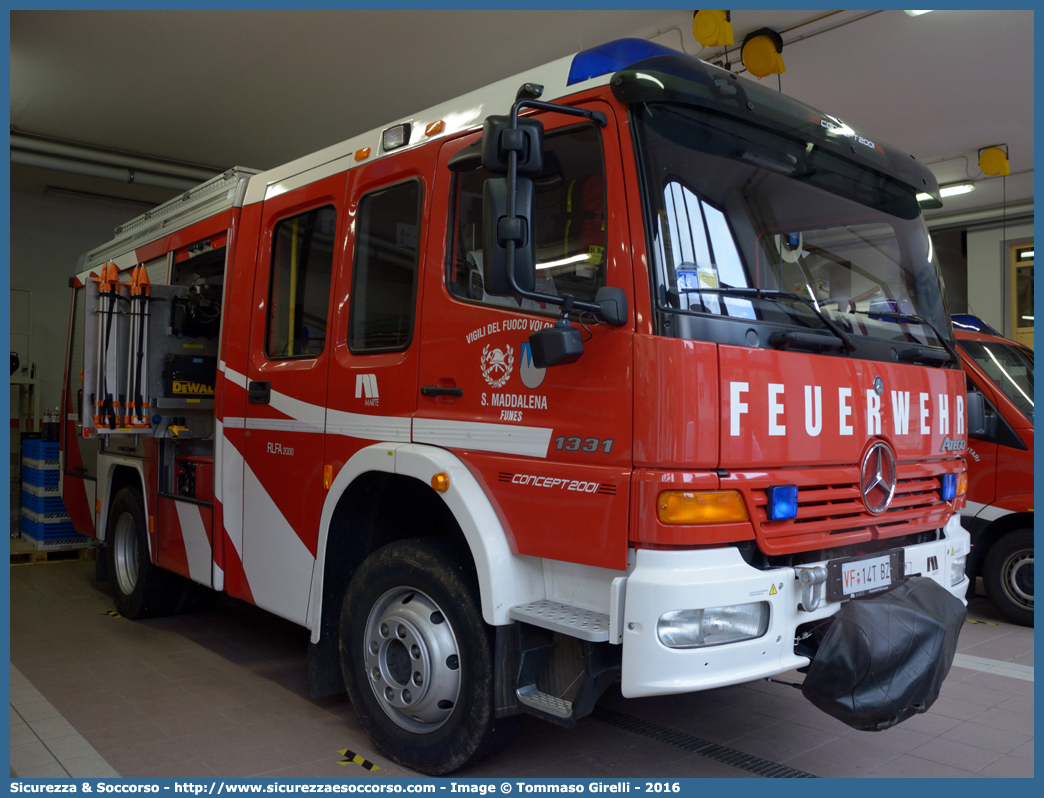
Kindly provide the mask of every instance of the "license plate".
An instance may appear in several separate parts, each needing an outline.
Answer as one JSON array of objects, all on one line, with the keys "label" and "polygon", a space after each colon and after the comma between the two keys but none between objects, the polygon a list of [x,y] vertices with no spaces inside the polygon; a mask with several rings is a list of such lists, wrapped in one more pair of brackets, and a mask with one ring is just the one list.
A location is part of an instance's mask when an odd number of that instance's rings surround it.
[{"label": "license plate", "polygon": [[874,555],[828,562],[828,600],[832,602],[857,597],[888,590],[903,580],[904,561],[902,549],[879,555]]}]

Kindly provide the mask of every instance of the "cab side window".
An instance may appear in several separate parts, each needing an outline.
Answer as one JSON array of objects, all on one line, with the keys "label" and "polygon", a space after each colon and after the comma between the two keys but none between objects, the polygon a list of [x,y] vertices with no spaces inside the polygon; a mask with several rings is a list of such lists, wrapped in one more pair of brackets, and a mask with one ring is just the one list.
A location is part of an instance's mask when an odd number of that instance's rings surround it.
[{"label": "cab side window", "polygon": [[273,233],[265,348],[268,359],[315,357],[322,353],[325,344],[336,227],[336,210],[331,206],[325,206],[278,221]]},{"label": "cab side window", "polygon": [[412,180],[374,191],[364,196],[359,203],[356,227],[356,243],[349,323],[349,348],[353,353],[403,350],[408,347],[412,335],[418,270],[418,236],[422,194],[419,181]]},{"label": "cab side window", "polygon": [[[597,289],[605,285],[607,222],[604,160],[600,132],[594,124],[582,124],[546,133],[544,147],[544,170],[534,179],[535,199],[535,229],[537,252],[536,291],[556,295],[570,294],[582,301],[593,301]],[[481,167],[455,175],[453,201],[454,213],[452,253],[447,276],[449,293],[464,299],[516,308],[520,305],[514,297],[494,297],[484,291],[482,277],[482,194],[484,181],[493,175]],[[552,309],[527,299],[522,302],[522,309]]]}]

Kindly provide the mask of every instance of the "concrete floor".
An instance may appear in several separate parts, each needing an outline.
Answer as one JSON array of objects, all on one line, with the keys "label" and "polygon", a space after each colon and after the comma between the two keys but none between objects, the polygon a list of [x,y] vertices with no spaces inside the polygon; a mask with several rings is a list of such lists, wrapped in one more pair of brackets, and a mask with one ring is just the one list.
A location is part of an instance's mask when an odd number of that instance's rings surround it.
[{"label": "concrete floor", "polygon": [[[12,776],[51,776],[380,778],[415,775],[385,760],[369,743],[344,696],[314,701],[308,697],[305,660],[307,631],[239,601],[222,597],[212,612],[141,622],[113,617],[107,585],[95,583],[93,562],[71,562],[11,567]],[[683,696],[628,700],[612,687],[599,704],[606,711],[567,731],[527,717],[517,740],[503,752],[459,776],[490,777],[755,777],[754,772],[719,761],[738,762],[742,753],[821,777],[1033,777],[1033,630],[1006,624],[983,598],[972,601],[956,659],[939,699],[928,712],[881,733],[857,732],[819,711],[790,686],[759,682]],[[673,744],[620,728],[621,713],[676,732]],[[716,759],[693,753],[693,737],[719,746]],[[343,762],[346,748],[379,766],[373,771]]]}]

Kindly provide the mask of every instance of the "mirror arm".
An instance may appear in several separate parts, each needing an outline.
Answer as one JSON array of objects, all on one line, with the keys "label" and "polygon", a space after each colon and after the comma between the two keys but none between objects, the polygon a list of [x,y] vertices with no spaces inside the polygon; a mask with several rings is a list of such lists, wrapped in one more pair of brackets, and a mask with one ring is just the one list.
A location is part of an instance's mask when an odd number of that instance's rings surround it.
[{"label": "mirror arm", "polygon": [[594,121],[601,127],[607,126],[608,118],[603,112],[569,106],[565,106],[533,99],[520,99],[515,102],[511,110],[510,117],[512,129],[517,127],[517,117],[519,109],[525,107],[543,110],[570,115],[579,116]]},{"label": "mirror arm", "polygon": [[[573,307],[579,310],[600,314],[600,306],[594,303],[578,302],[570,294],[564,297],[524,291],[517,284],[514,266],[516,239],[508,239],[506,243],[506,263],[508,284],[517,296],[546,304],[569,306],[569,310],[563,311],[566,317]],[[532,99],[520,99],[513,104],[510,114],[510,126],[513,130],[517,129],[519,108],[526,107],[547,110],[591,119],[601,126],[606,126],[608,122],[606,115],[601,112],[544,102]],[[508,155],[508,220],[516,220],[517,150],[509,150]]]}]

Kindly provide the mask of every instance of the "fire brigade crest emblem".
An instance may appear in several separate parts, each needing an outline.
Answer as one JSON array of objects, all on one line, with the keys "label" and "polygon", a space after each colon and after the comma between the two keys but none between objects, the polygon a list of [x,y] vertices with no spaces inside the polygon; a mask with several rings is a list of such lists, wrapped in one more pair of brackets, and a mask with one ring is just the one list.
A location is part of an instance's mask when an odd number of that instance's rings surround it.
[{"label": "fire brigade crest emblem", "polygon": [[482,373],[488,384],[494,388],[500,388],[509,380],[514,366],[514,355],[512,347],[508,345],[502,350],[498,348],[492,348],[488,343],[483,350],[480,362]]}]

